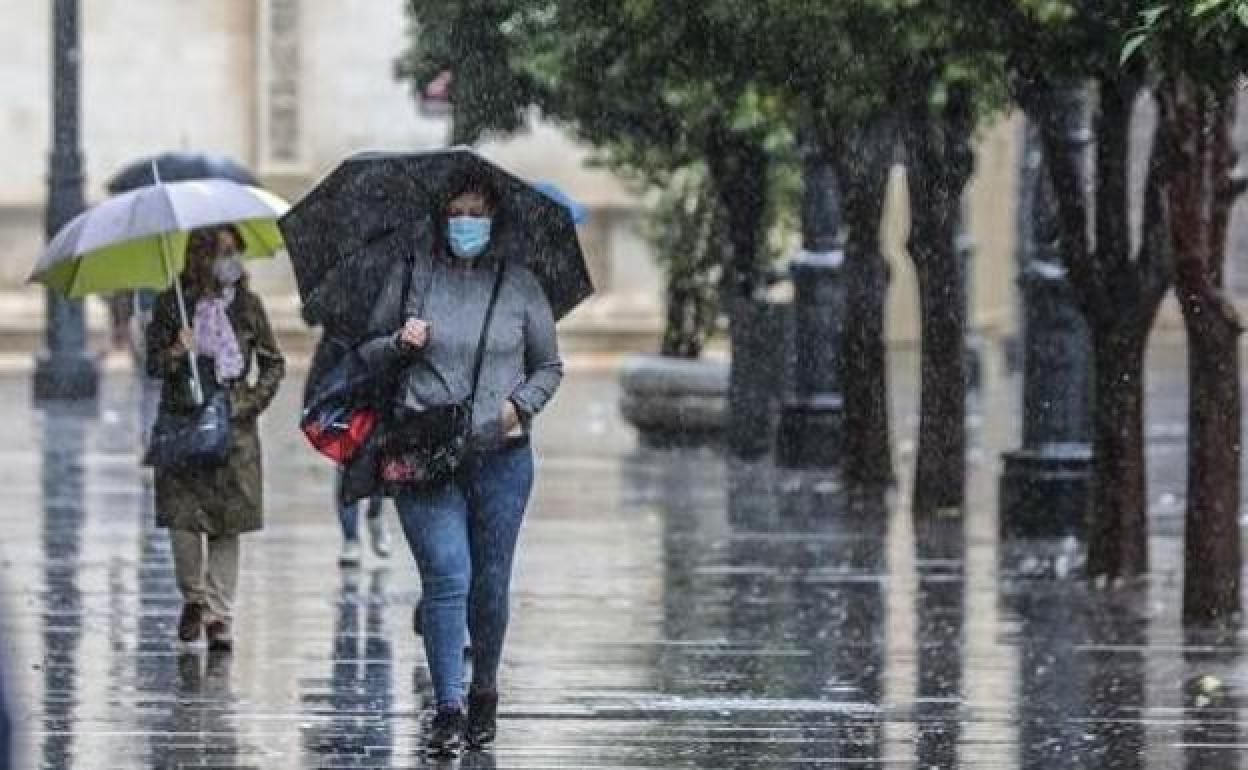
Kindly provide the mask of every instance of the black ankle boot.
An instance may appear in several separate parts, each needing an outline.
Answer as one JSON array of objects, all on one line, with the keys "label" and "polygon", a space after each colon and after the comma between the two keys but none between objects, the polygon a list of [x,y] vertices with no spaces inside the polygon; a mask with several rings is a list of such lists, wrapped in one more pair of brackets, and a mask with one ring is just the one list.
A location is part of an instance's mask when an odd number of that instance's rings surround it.
[{"label": "black ankle boot", "polygon": [[465,719],[463,711],[458,708],[442,708],[437,711],[432,722],[430,734],[427,743],[427,749],[431,755],[442,757],[455,757],[462,746],[465,727]]},{"label": "black ankle boot", "polygon": [[468,697],[468,711],[466,733],[466,742],[470,748],[478,749],[486,747],[494,742],[497,732],[497,710],[499,697],[496,690],[470,690]]}]

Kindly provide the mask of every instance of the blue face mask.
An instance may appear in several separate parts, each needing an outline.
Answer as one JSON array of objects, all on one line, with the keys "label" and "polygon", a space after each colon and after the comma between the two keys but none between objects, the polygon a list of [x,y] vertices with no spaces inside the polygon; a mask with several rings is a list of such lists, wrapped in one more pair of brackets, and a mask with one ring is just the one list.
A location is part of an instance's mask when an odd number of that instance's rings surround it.
[{"label": "blue face mask", "polygon": [[492,220],[488,217],[459,216],[449,218],[447,228],[448,243],[453,254],[464,259],[472,259],[484,252],[490,241]]}]

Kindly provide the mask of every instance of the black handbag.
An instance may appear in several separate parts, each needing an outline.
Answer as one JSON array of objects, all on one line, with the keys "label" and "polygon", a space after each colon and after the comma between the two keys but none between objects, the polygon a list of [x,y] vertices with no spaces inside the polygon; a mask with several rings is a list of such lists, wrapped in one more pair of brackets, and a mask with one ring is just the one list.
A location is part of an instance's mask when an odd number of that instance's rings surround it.
[{"label": "black handbag", "polygon": [[407,487],[430,488],[439,486],[449,480],[461,465],[468,451],[473,421],[473,405],[483,363],[489,329],[504,275],[505,262],[500,259],[475,354],[471,388],[468,397],[462,403],[433,407],[422,410],[403,409],[394,414],[393,424],[400,427],[387,432],[383,439],[379,475],[384,485],[391,489]]},{"label": "black handbag", "polygon": [[148,448],[143,461],[145,465],[161,469],[189,469],[220,466],[226,463],[231,443],[231,432],[229,395],[226,388],[219,387],[192,411],[184,413],[161,412],[153,427]]}]

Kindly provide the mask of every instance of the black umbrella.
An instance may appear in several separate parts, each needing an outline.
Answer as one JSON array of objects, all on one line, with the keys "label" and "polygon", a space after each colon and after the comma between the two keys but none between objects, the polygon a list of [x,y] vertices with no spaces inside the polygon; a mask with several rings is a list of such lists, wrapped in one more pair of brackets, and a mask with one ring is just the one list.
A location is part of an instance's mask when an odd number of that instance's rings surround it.
[{"label": "black umbrella", "polygon": [[570,212],[556,200],[466,148],[419,153],[366,153],[350,156],[279,220],[304,304],[306,319],[350,328],[359,326],[387,281],[392,280],[394,260],[409,254],[413,248],[432,249],[432,230],[450,176],[472,168],[488,177],[499,194],[499,226],[492,235],[492,248],[527,265],[545,290],[557,320],[594,292]]},{"label": "black umbrella", "polygon": [[133,161],[112,177],[107,186],[108,192],[115,194],[154,184],[155,180],[152,173],[152,164],[156,163],[162,182],[202,179],[225,179],[248,185],[258,185],[258,181],[252,172],[229,156],[197,152],[177,151]]}]

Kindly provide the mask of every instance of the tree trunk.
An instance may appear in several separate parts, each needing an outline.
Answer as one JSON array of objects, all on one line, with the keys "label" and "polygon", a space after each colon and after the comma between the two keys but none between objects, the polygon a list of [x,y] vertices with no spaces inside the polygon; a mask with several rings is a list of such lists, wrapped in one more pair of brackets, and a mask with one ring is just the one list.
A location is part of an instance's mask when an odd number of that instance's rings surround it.
[{"label": "tree trunk", "polygon": [[728,316],[733,355],[730,366],[729,399],[731,406],[726,435],[727,449],[735,456],[747,459],[761,456],[772,449],[778,404],[782,393],[773,372],[763,372],[744,358],[762,358],[765,352],[784,344],[783,339],[763,340],[764,330],[756,327],[764,318],[755,305],[761,269],[760,258],[765,233],[766,189],[769,160],[761,142],[725,130],[713,133],[706,154],[712,185],[719,196],[728,225],[727,244],[721,289],[721,303]]},{"label": "tree trunk", "polygon": [[887,264],[881,252],[879,235],[895,141],[895,130],[890,123],[879,123],[850,133],[848,140],[827,151],[834,160],[844,188],[845,216],[848,231],[846,242],[846,313],[844,329],[842,385],[845,405],[843,471],[848,482],[865,486],[887,486],[896,483],[892,454],[886,344],[884,334],[885,306],[889,280]]},{"label": "tree trunk", "polygon": [[1088,571],[1090,576],[1122,577],[1140,575],[1148,571],[1146,474],[1144,461],[1143,390],[1144,353],[1153,318],[1151,314],[1143,324],[1128,318],[1115,323],[1107,320],[1091,327],[1094,356],[1094,519],[1089,525]]},{"label": "tree trunk", "polygon": [[889,486],[896,483],[892,454],[886,343],[884,336],[885,303],[888,283],[887,266],[876,245],[854,243],[852,236],[846,250],[846,313],[843,344],[844,448],[844,475],[849,482],[865,486]]},{"label": "tree trunk", "polygon": [[1241,190],[1231,176],[1236,160],[1231,137],[1235,103],[1234,94],[1219,93],[1182,75],[1165,80],[1160,90],[1164,118],[1178,158],[1168,188],[1176,269],[1176,289],[1187,331],[1189,386],[1188,464],[1183,619],[1189,624],[1234,626],[1239,624],[1241,557],[1239,517],[1241,481],[1241,398],[1238,348],[1242,327],[1237,311],[1223,292],[1226,242],[1230,209]]},{"label": "tree trunk", "polygon": [[667,357],[697,359],[701,354],[705,340],[705,325],[702,321],[703,300],[695,278],[687,276],[681,277],[672,276],[666,291],[666,316],[660,350],[661,355]]},{"label": "tree trunk", "polygon": [[[1148,570],[1147,498],[1143,420],[1143,366],[1148,337],[1159,306],[1173,279],[1168,223],[1163,197],[1165,168],[1169,150],[1163,134],[1154,135],[1144,191],[1144,212],[1138,251],[1132,254],[1128,208],[1130,197],[1129,157],[1136,99],[1144,85],[1143,73],[1130,68],[1099,80],[1095,132],[1088,132],[1088,94],[1085,87],[1055,89],[1047,84],[1025,95],[1024,102],[1039,126],[1051,182],[1058,206],[1061,250],[1082,315],[1087,319],[1094,352],[1094,484],[1092,518],[1088,525],[1088,576],[1115,579],[1140,575]],[[1087,178],[1089,138],[1096,144],[1094,181]]]},{"label": "tree trunk", "polygon": [[[950,216],[916,218],[911,250],[915,257],[922,322],[921,337],[921,377],[919,442],[916,470],[913,509],[917,514],[928,514],[936,510],[961,507],[964,501],[965,479],[966,429],[965,304],[962,300],[962,266],[954,245],[954,219]],[[926,226],[918,226],[920,219],[927,220]]]},{"label": "tree trunk", "polygon": [[719,312],[718,289],[714,280],[716,269],[722,264],[723,241],[728,224],[718,197],[708,185],[699,186],[694,210],[689,213],[679,212],[667,225],[675,229],[668,247],[674,251],[666,256],[666,318],[660,352],[663,356],[694,359],[699,357],[707,341],[714,331]]},{"label": "tree trunk", "polygon": [[[1238,342],[1242,330],[1237,318],[1225,315],[1217,304],[1193,296],[1182,303],[1188,342],[1189,398],[1188,463],[1183,621],[1200,625],[1236,623],[1240,612],[1241,539],[1239,521],[1241,466],[1241,400]],[[1180,283],[1179,293],[1187,293],[1187,288]]]},{"label": "tree trunk", "polygon": [[974,126],[969,94],[963,89],[954,89],[941,113],[933,114],[926,101],[915,105],[908,123],[908,167],[912,224],[908,247],[916,270],[921,314],[921,378],[919,439],[912,507],[916,515],[928,515],[942,509],[961,508],[965,502],[966,402],[967,382],[965,348],[966,313],[964,267],[955,245],[962,195],[974,167],[970,138]]}]

